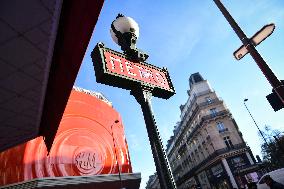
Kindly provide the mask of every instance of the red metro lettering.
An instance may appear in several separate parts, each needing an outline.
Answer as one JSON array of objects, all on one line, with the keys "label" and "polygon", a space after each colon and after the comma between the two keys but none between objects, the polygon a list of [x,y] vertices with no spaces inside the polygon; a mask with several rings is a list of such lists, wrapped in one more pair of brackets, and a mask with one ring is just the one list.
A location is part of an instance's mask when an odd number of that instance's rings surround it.
[{"label": "red metro lettering", "polygon": [[107,72],[112,73],[113,73],[143,82],[150,84],[167,89],[170,89],[168,81],[167,81],[165,73],[159,70],[149,66],[139,63],[134,63],[122,57],[116,55],[106,51],[104,53],[107,70]]},{"label": "red metro lettering", "polygon": [[136,76],[137,74],[130,71],[134,69],[132,64],[131,63],[126,61],[125,63],[127,72],[129,75]]},{"label": "red metro lettering", "polygon": [[116,69],[116,67],[115,63],[119,63],[119,66],[121,70],[121,72],[123,72],[123,68],[121,62],[121,60],[117,58],[115,58],[111,56],[110,57],[111,69],[114,69],[112,70]]},{"label": "red metro lettering", "polygon": [[163,85],[166,85],[166,81],[163,76],[159,73],[156,73],[156,77],[158,81],[159,82]]},{"label": "red metro lettering", "polygon": [[151,81],[154,81],[156,84],[157,82],[153,76],[152,72],[150,72],[152,71],[141,67],[138,65],[135,66],[138,68],[140,75],[141,78],[143,78],[147,79]]}]

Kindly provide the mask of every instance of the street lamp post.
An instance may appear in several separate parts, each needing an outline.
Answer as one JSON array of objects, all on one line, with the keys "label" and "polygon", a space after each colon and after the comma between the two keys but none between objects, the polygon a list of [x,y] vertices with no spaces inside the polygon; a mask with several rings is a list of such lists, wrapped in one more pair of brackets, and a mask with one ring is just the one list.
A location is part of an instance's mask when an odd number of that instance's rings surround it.
[{"label": "street lamp post", "polygon": [[115,120],[113,124],[111,126],[111,133],[113,141],[114,153],[115,153],[116,165],[118,169],[119,175],[120,185],[120,189],[125,189],[122,185],[121,172],[121,168],[118,161],[116,146],[116,142],[114,136],[113,128],[114,124],[116,124],[120,122],[117,120]]},{"label": "street lamp post", "polygon": [[[176,188],[168,161],[162,143],[156,123],[154,117],[151,105],[151,101],[152,91],[151,87],[139,85],[136,88],[131,90],[131,93],[135,98],[140,105],[142,110],[150,143],[155,163],[160,184],[162,189],[172,189]],[[136,42],[139,36],[139,28],[137,23],[131,18],[119,14],[116,19],[111,25],[111,35],[113,39],[121,48],[124,52],[131,60],[136,61],[144,61],[148,58],[147,54],[136,48]]]},{"label": "street lamp post", "polygon": [[148,55],[139,49],[136,48],[136,42],[139,36],[139,28],[137,23],[132,18],[123,16],[122,14],[118,14],[118,15],[111,25],[111,36],[114,42],[120,46],[123,53],[121,53],[105,47],[103,43],[98,43],[91,54],[95,70],[97,82],[125,89],[130,90],[130,94],[134,96],[137,101],[140,105],[142,110],[151,147],[158,177],[161,189],[176,189],[176,186],[166,154],[164,150],[157,126],[154,117],[151,105],[151,96],[167,99],[175,94],[174,88],[170,79],[169,74],[166,68],[160,68],[145,62],[148,57]]},{"label": "street lamp post", "polygon": [[267,146],[268,146],[268,143],[262,132],[259,128],[255,120],[249,110],[246,104],[246,101],[248,101],[248,99],[244,99],[243,103],[244,101],[244,105],[246,108],[253,121],[257,128],[263,139]]},{"label": "street lamp post", "polygon": [[151,90],[139,87],[137,90],[131,92],[131,93],[135,98],[140,105],[142,110],[146,125],[147,132],[151,147],[158,176],[160,185],[162,189],[175,189],[176,187],[169,164],[165,151],[164,151],[162,143],[153,113],[151,105]]},{"label": "street lamp post", "polygon": [[[244,99],[244,104],[248,112],[257,128],[262,137],[264,141],[268,148],[269,146],[269,145],[266,139],[263,134],[263,133],[259,128],[255,120],[249,110],[246,104],[246,101],[248,101],[248,99]],[[281,163],[281,158],[277,157],[273,154],[273,151],[271,154],[272,161],[273,160],[278,164],[280,161]]]},{"label": "street lamp post", "polygon": [[[242,50],[249,52],[262,72],[265,76],[271,85],[273,89],[273,93],[272,94],[267,96],[267,98],[270,103],[274,109],[276,111],[284,107],[284,85],[276,76],[258,52],[255,47],[257,45],[262,41],[268,37],[273,31],[275,26],[273,25],[275,24],[268,25],[261,30],[254,36],[250,39],[249,39],[236,22],[221,2],[220,0],[213,0],[226,19],[233,29],[243,44],[243,49],[242,47],[238,50]],[[238,60],[244,56],[246,54],[241,54],[235,53],[238,54],[236,57]],[[256,40],[259,39],[260,41]]]}]

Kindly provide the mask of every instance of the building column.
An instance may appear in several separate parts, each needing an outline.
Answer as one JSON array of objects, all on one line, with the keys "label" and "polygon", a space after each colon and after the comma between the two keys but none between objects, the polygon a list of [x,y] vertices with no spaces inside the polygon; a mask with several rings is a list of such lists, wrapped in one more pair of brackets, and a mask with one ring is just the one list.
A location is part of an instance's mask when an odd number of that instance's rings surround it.
[{"label": "building column", "polygon": [[228,175],[230,179],[231,185],[232,183],[233,188],[238,188],[237,184],[231,171],[227,162],[225,158],[222,158],[222,162]]},{"label": "building column", "polygon": [[246,151],[246,156],[247,156],[250,163],[252,166],[254,163],[254,162],[251,157],[251,155],[247,152]]}]

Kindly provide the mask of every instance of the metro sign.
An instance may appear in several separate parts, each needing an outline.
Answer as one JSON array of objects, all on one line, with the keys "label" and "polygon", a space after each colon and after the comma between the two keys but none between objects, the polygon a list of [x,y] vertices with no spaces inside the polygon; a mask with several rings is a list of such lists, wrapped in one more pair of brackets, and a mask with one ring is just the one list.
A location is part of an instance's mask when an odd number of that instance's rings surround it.
[{"label": "metro sign", "polygon": [[92,58],[96,76],[96,80],[100,83],[122,88],[132,90],[136,88],[140,85],[147,87],[152,88],[152,95],[158,97],[166,99],[170,98],[175,92],[172,84],[170,79],[168,71],[164,68],[162,69],[153,65],[143,62],[136,62],[130,61],[128,57],[125,55],[105,47],[102,43],[98,43],[92,53]]}]

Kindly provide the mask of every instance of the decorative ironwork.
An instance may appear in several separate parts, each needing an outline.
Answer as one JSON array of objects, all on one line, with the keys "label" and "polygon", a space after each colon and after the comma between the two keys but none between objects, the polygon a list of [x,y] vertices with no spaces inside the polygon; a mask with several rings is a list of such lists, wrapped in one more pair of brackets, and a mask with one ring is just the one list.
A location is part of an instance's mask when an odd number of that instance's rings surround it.
[{"label": "decorative ironwork", "polygon": [[[130,30],[131,31],[122,33],[115,28],[114,23],[116,21],[113,21],[111,25],[111,28],[118,40],[118,44],[121,46],[121,50],[123,50],[124,54],[126,54],[130,60],[137,62],[144,61],[149,57],[146,53],[136,47],[137,40],[137,36],[135,34],[135,30],[134,28],[130,28]],[[122,17],[126,17],[122,14],[117,14],[119,15],[115,18],[117,19]]]}]

